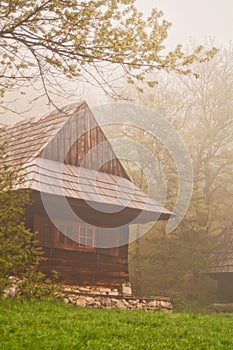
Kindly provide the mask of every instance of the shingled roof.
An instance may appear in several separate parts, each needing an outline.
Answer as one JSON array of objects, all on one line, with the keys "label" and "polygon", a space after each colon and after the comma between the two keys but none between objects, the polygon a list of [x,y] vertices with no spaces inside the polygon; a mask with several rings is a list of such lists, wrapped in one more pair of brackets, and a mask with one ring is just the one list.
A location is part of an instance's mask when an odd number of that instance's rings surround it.
[{"label": "shingled roof", "polygon": [[63,195],[70,198],[88,200],[101,204],[101,203],[145,211],[151,214],[151,221],[155,215],[162,215],[163,219],[167,219],[174,214],[167,210],[134,185],[127,176],[121,177],[108,173],[67,164],[49,159],[42,158],[43,152],[53,141],[61,129],[65,127],[69,120],[76,115],[79,109],[88,107],[85,102],[73,104],[54,111],[39,119],[33,119],[25,120],[7,128],[5,133],[0,140],[0,144],[4,139],[8,139],[8,149],[6,161],[16,166],[21,166],[24,170],[26,174],[26,181],[22,187],[54,195]]},{"label": "shingled roof", "polygon": [[66,106],[60,109],[56,109],[50,113],[45,115],[38,119],[32,118],[21,121],[7,128],[0,138],[0,141],[7,141],[8,143],[7,161],[11,162],[15,165],[23,165],[37,158],[54,137],[61,128],[67,123],[69,119],[85,102],[80,102]]},{"label": "shingled roof", "polygon": [[204,272],[208,274],[230,273],[233,273],[233,225],[230,225],[225,231],[220,243],[218,247],[214,253],[212,255],[210,259],[210,263],[209,265]]}]

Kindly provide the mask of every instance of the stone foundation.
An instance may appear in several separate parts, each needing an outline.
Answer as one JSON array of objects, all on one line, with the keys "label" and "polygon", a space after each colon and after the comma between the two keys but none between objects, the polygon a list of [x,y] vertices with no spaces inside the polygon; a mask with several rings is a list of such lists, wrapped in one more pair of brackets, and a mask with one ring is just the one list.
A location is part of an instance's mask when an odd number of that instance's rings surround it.
[{"label": "stone foundation", "polygon": [[[76,305],[80,307],[87,307],[99,309],[114,309],[133,310],[156,311],[172,312],[172,306],[170,298],[164,297],[136,297],[131,295],[132,291],[130,283],[123,283],[121,292],[120,290],[102,287],[84,286],[86,287],[72,286],[68,286],[64,285],[60,286],[59,296],[62,296],[65,303]],[[3,297],[15,297],[20,291],[20,282],[17,278],[11,277],[10,280],[11,283],[9,287],[4,290]]]},{"label": "stone foundation", "polygon": [[[87,307],[99,309],[113,309],[134,310],[155,311],[159,311],[172,312],[172,306],[170,298],[164,297],[135,297],[127,295],[122,292],[127,290],[123,287],[121,292],[116,289],[113,289],[101,287],[78,287],[64,286],[63,290],[65,294],[64,298],[64,302],[68,304],[69,303],[76,305],[80,307]],[[131,290],[128,288],[128,292]]]}]

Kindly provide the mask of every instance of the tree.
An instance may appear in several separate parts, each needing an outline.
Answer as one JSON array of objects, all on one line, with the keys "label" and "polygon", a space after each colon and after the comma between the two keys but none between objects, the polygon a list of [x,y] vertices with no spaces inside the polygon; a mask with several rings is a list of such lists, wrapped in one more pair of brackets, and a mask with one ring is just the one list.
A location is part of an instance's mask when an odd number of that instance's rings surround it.
[{"label": "tree", "polygon": [[[116,94],[114,83],[122,74],[127,74],[128,82],[142,81],[153,70],[173,71],[185,74],[191,73],[190,66],[194,61],[202,62],[208,60],[215,53],[216,49],[205,51],[202,46],[196,47],[192,53],[187,55],[182,50],[182,46],[178,44],[174,51],[165,53],[163,43],[167,36],[170,25],[163,17],[163,13],[155,8],[146,21],[134,5],[135,0],[94,0],[86,0],[82,1],[72,0],[63,1],[51,0],[41,0],[37,1],[25,0],[3,0],[1,4],[0,49],[1,67],[0,76],[0,95],[4,96],[5,92],[14,87],[18,89],[27,84],[32,85],[40,80],[42,84],[44,93],[52,103],[51,94],[57,86],[64,88],[63,78],[74,79],[79,82],[84,81],[99,86],[109,93]],[[150,86],[155,86],[156,80],[151,79],[146,82]]]},{"label": "tree", "polygon": [[[131,94],[131,98],[135,98],[140,104],[144,104],[157,111],[171,122],[183,138],[188,148],[192,161],[194,173],[194,188],[193,199],[199,203],[196,207],[196,218],[200,213],[200,207],[207,214],[202,217],[206,232],[213,233],[220,231],[225,227],[227,221],[231,220],[232,214],[229,204],[229,200],[232,195],[232,186],[233,182],[232,173],[232,159],[233,121],[232,117],[233,85],[232,47],[227,50],[222,50],[210,61],[204,64],[196,64],[191,68],[198,73],[199,79],[194,79],[188,76],[170,75],[165,79],[160,76],[160,85],[153,90],[147,90],[141,99],[140,94],[136,94],[135,89]],[[160,151],[156,145],[158,151]]]},{"label": "tree", "polygon": [[[218,240],[219,236],[229,224],[232,219],[233,169],[232,170],[233,130],[232,108],[233,94],[232,47],[228,50],[222,50],[211,61],[204,64],[196,64],[193,68],[199,75],[198,80],[188,76],[169,75],[166,79],[161,77],[159,86],[145,93],[142,98],[135,90],[130,95],[140,103],[152,107],[169,120],[183,137],[189,150],[194,172],[193,193],[189,209],[185,217],[177,229],[169,236],[164,236],[162,227],[155,227],[141,239],[140,248],[140,255],[136,256],[135,252],[138,246],[131,246],[130,265],[140,264],[142,280],[140,282],[144,287],[144,294],[165,292],[174,297],[179,294],[189,298],[197,298],[209,296],[214,290],[214,282],[199,272],[207,267],[210,254]],[[167,174],[168,198],[173,199],[175,181],[171,178],[175,173],[164,151],[156,146],[157,158]],[[135,282],[137,276],[133,276]],[[151,142],[149,148],[153,147]]]},{"label": "tree", "polygon": [[222,230],[228,224],[232,217],[232,211],[229,205],[229,201],[232,196],[232,187],[233,183],[232,170],[232,147],[233,131],[232,108],[233,93],[232,84],[233,84],[232,47],[227,50],[223,50],[209,63],[198,67],[200,78],[194,82],[187,79],[180,79],[183,96],[188,103],[189,107],[189,112],[186,111],[185,129],[184,136],[187,140],[193,162],[196,192],[206,212],[203,218],[203,223],[206,232],[213,234]]},{"label": "tree", "polygon": [[41,259],[41,251],[34,240],[32,232],[25,228],[23,217],[25,213],[25,208],[29,203],[29,195],[28,191],[15,189],[20,186],[24,180],[24,176],[19,174],[19,169],[13,168],[5,162],[5,149],[2,145],[0,149],[0,295],[9,282],[9,277],[13,276],[21,279],[35,276],[36,269]]}]

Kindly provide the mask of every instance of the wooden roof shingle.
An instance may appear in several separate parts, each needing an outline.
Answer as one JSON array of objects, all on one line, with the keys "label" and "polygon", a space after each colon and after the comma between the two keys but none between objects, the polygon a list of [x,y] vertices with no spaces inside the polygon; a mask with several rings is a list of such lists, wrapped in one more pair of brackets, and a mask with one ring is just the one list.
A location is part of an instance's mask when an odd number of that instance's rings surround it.
[{"label": "wooden roof shingle", "polygon": [[63,195],[67,197],[86,200],[90,200],[97,203],[104,203],[108,205],[113,205],[125,208],[125,207],[152,212],[162,213],[170,217],[171,212],[167,210],[132,183],[131,181],[114,175],[98,172],[94,170],[77,167],[71,165],[63,164],[46,159],[38,158],[36,160],[29,164],[24,168],[26,171],[26,182],[24,183],[24,187],[47,193],[54,195]]}]

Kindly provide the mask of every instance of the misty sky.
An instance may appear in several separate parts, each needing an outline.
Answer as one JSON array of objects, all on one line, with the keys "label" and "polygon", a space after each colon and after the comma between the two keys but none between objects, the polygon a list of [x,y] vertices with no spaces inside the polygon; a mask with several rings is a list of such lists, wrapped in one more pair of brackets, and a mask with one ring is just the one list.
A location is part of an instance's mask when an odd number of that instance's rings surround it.
[{"label": "misty sky", "polygon": [[210,36],[214,38],[217,46],[223,46],[227,47],[233,38],[233,0],[192,0],[136,0],[136,4],[145,14],[149,14],[152,7],[156,7],[160,9],[164,12],[164,17],[173,24],[169,32],[169,37],[166,44],[172,47],[177,43],[186,44],[190,38],[195,39],[199,42],[204,42],[205,38]]},{"label": "misty sky", "polygon": [[[230,42],[233,41],[233,0],[197,0],[193,1],[181,0],[136,0],[136,5],[145,15],[149,15],[150,11],[154,7],[161,9],[164,13],[164,18],[173,24],[169,31],[168,38],[165,42],[166,48],[173,49],[178,42],[185,46],[192,39],[196,40],[196,44],[205,44],[207,39],[210,37],[215,39],[213,45],[217,47],[228,47]],[[83,98],[87,100],[89,104],[93,105],[103,103],[105,98],[102,92],[88,86],[83,92]],[[33,107],[29,115],[38,115],[47,112],[47,106],[39,101],[33,103]],[[22,106],[27,105],[27,101],[31,100],[33,92],[28,90],[26,96],[19,98],[20,103],[16,102],[16,106],[19,113],[22,113]],[[9,111],[1,120],[6,123],[11,123],[18,120],[19,116],[13,114],[13,117]]]}]

